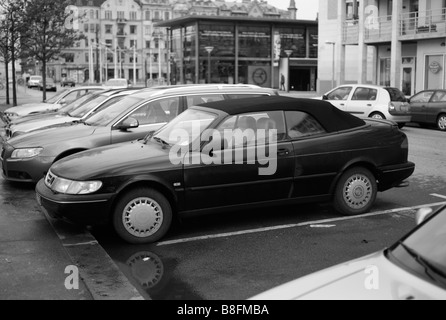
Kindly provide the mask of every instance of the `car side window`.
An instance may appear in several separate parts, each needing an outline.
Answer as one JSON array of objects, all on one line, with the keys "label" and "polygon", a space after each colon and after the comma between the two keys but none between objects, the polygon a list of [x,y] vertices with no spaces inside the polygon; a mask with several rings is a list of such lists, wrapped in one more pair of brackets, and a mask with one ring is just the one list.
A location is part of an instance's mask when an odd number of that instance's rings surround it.
[{"label": "car side window", "polygon": [[352,87],[340,87],[331,92],[327,95],[329,101],[330,100],[347,100],[349,96],[351,91],[352,91]]},{"label": "car side window", "polygon": [[188,108],[205,103],[206,103],[225,100],[224,96],[221,94],[210,94],[206,95],[191,95],[186,97],[187,107]]},{"label": "car side window", "polygon": [[434,93],[434,91],[424,91],[426,92],[422,92],[414,96],[411,100],[411,102],[416,103],[425,103],[429,102],[431,98]]},{"label": "car side window", "polygon": [[65,99],[65,103],[68,104],[72,102],[81,96],[78,94],[81,92],[77,91],[74,91],[70,93],[63,98],[64,101]]},{"label": "car side window", "polygon": [[351,100],[360,101],[373,101],[377,99],[377,95],[378,91],[377,89],[373,89],[369,88],[358,87],[355,91],[353,95]]},{"label": "car side window", "polygon": [[286,111],[285,114],[286,122],[288,130],[288,134],[289,138],[294,139],[311,136],[322,134],[326,133],[326,131],[322,126],[315,118],[308,114],[304,112],[296,111]]},{"label": "car side window", "polygon": [[446,102],[446,91],[437,91],[433,96],[431,102]]},{"label": "car side window", "polygon": [[[266,112],[260,112],[237,115],[231,116],[224,120],[217,128],[217,129],[223,137],[225,130],[232,130],[234,140],[236,138],[235,133],[240,129],[244,134],[244,141],[243,145],[247,145],[249,146],[259,144],[264,144],[268,139],[270,130],[275,130],[275,141],[283,141],[286,137],[284,116],[282,111],[268,111]],[[241,146],[241,141],[239,138],[238,144],[233,140],[235,146]]]},{"label": "car side window", "polygon": [[171,97],[173,98],[168,98],[151,101],[143,105],[129,115],[129,117],[136,119],[140,125],[147,125],[151,124],[164,123],[168,122],[177,116],[179,111],[179,97]]}]

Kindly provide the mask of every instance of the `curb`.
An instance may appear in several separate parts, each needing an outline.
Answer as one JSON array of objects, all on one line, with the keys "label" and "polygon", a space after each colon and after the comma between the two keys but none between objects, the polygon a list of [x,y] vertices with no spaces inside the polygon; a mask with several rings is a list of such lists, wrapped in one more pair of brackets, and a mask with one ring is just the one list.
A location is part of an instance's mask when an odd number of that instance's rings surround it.
[{"label": "curb", "polygon": [[60,240],[62,245],[70,258],[79,269],[81,278],[94,300],[145,300],[118,267],[90,232],[81,227],[51,218],[44,208],[40,208]]}]

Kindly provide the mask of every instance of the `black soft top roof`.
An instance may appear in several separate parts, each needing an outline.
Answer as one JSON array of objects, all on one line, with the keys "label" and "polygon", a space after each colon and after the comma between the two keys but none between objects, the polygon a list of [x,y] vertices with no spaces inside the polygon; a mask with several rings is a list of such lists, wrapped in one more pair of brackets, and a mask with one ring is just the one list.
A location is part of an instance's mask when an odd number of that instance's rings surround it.
[{"label": "black soft top roof", "polygon": [[335,107],[331,103],[321,100],[294,98],[279,96],[267,96],[269,97],[249,98],[234,100],[225,100],[203,104],[201,106],[219,110],[231,115],[248,113],[280,110],[287,111],[300,111],[305,112],[311,115],[320,122],[327,132],[334,132],[351,129],[365,125],[364,121]]}]

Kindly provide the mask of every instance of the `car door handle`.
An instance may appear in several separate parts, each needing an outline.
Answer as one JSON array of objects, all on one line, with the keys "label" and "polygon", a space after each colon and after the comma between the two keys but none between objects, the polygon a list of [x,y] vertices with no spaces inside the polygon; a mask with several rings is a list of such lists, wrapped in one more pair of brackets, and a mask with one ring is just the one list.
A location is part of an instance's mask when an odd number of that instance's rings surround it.
[{"label": "car door handle", "polygon": [[290,154],[290,151],[287,149],[279,149],[277,152],[278,156],[286,156]]},{"label": "car door handle", "polygon": [[368,107],[372,107],[372,104],[367,104]]},{"label": "car door handle", "polygon": [[345,104],[340,104],[340,106],[345,106]]}]

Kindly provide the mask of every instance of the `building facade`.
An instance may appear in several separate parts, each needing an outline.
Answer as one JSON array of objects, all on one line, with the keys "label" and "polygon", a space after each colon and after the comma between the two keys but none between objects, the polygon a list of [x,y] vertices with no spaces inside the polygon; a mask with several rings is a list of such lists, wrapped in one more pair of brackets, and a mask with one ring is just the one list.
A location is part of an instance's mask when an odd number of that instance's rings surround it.
[{"label": "building facade", "polygon": [[368,83],[396,87],[402,90],[408,96],[425,89],[446,88],[446,73],[445,69],[446,61],[446,0],[320,0],[319,25],[319,69],[318,80],[322,94],[334,86],[347,83]]},{"label": "building facade", "polygon": [[[281,19],[295,19],[297,12],[294,0],[290,0],[290,8],[286,10],[277,9],[263,0],[222,1],[198,0],[72,0],[72,5],[76,7],[74,14],[79,18],[76,25],[85,38],[71,48],[65,50],[59,59],[52,61],[48,64],[48,74],[58,81],[64,77],[69,77],[80,83],[94,80],[98,81],[116,77],[121,77],[141,83],[151,79],[170,83],[172,57],[165,27],[156,26],[157,23],[190,16],[209,16],[242,17]],[[33,68],[28,68],[39,74],[38,65]]]},{"label": "building facade", "polygon": [[266,87],[281,88],[280,79],[284,76],[284,89],[303,91],[316,91],[318,29],[316,21],[240,16],[223,17],[219,16],[190,16],[157,23],[157,26],[167,28],[171,55],[170,63],[171,77],[173,83],[225,83],[232,84],[239,83],[252,84]]}]

